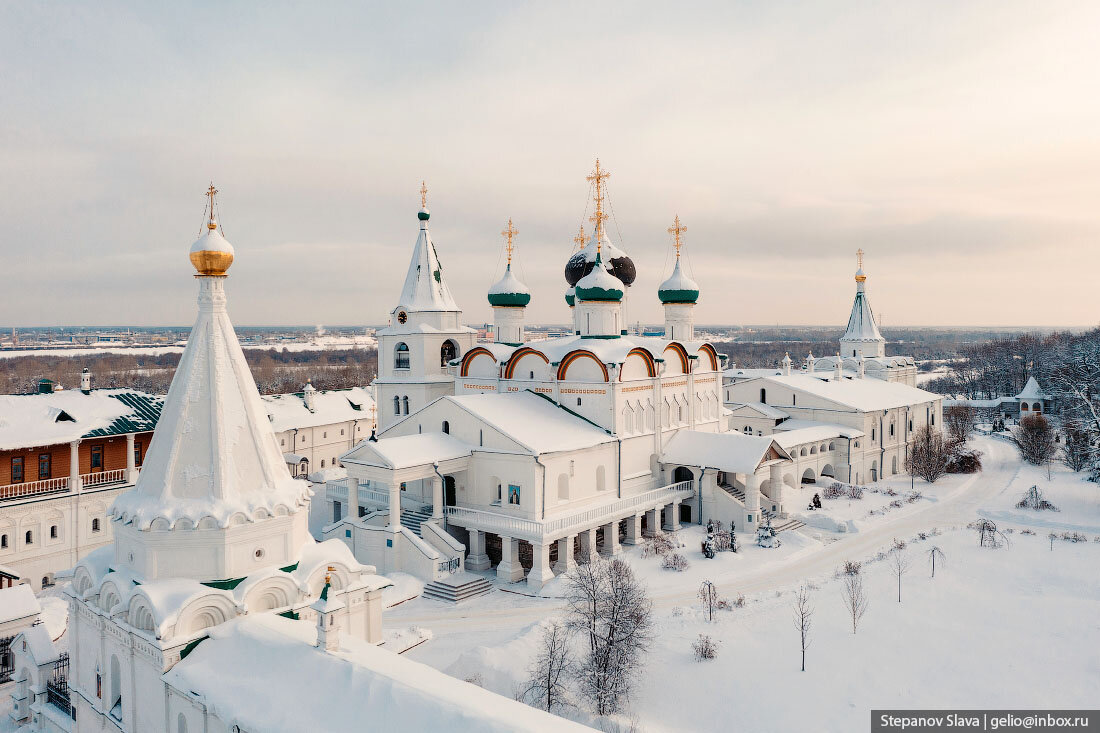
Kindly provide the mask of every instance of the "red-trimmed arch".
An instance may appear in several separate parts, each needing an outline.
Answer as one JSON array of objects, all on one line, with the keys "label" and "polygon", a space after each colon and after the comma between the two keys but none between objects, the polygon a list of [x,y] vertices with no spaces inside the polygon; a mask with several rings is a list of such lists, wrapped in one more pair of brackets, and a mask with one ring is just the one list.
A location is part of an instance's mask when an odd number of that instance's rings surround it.
[{"label": "red-trimmed arch", "polygon": [[469,366],[474,357],[483,354],[487,355],[495,361],[495,357],[491,351],[483,347],[475,347],[469,351],[463,356],[460,371],[460,377],[467,377]]},{"label": "red-trimmed arch", "polygon": [[609,374],[605,364],[593,352],[586,350],[577,350],[569,353],[562,359],[559,365],[556,379],[565,380],[567,371],[570,364],[580,358],[588,358],[593,360],[600,366],[605,383],[609,381]]},{"label": "red-trimmed arch", "polygon": [[522,347],[513,352],[504,368],[504,373],[503,375],[505,379],[512,379],[515,368],[523,357],[529,354],[533,354],[541,358],[544,362],[548,364],[549,360],[547,356],[536,349],[529,347]]},{"label": "red-trimmed arch", "polygon": [[[642,356],[646,364],[648,376],[652,378],[657,375],[656,364],[654,357],[647,349],[640,347],[635,347],[628,353],[627,358],[633,355],[637,355]],[[620,368],[620,381],[622,381],[622,371]]]},{"label": "red-trimmed arch", "polygon": [[706,353],[710,359],[712,371],[718,371],[719,367],[719,359],[716,351],[712,345],[708,343],[704,343],[700,348],[700,350]]},{"label": "red-trimmed arch", "polygon": [[666,346],[665,351],[674,350],[680,358],[682,366],[682,373],[686,374],[690,372],[690,361],[686,350],[680,343],[673,341]]}]

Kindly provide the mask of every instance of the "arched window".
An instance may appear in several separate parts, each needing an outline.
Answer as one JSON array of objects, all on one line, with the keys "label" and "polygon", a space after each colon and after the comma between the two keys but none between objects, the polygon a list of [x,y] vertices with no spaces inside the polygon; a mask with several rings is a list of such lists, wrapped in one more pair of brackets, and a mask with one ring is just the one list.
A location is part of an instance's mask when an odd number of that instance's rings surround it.
[{"label": "arched window", "polygon": [[1035,402],[1034,404],[1033,402],[1032,410],[1037,412],[1041,412],[1042,408],[1040,403],[1039,402]]},{"label": "arched window", "polygon": [[457,359],[457,348],[454,342],[449,339],[442,344],[440,352],[441,366],[446,366],[452,360]]},{"label": "arched window", "polygon": [[8,534],[0,535],[0,549],[8,548]]},{"label": "arched window", "polygon": [[394,365],[394,369],[410,369],[410,358],[408,346],[403,341],[395,346]]},{"label": "arched window", "polygon": [[622,413],[622,430],[625,435],[634,432],[634,415],[631,407],[627,404]]},{"label": "arched window", "polygon": [[442,432],[445,434],[449,434],[450,429],[449,422],[449,421],[444,420],[442,423]]},{"label": "arched window", "polygon": [[892,438],[895,434],[895,424],[891,422],[890,427],[890,435]]},{"label": "arched window", "polygon": [[1021,411],[1029,411],[1030,409],[1028,403],[1024,402],[1022,403],[1021,404]]},{"label": "arched window", "polygon": [[25,534],[25,544],[29,545],[33,544],[33,532],[29,530]]},{"label": "arched window", "polygon": [[764,404],[766,404],[767,400],[766,399],[766,389],[761,387],[760,392],[760,402]]},{"label": "arched window", "polygon": [[117,720],[121,721],[122,717],[122,690],[120,665],[117,657],[112,654],[110,668],[110,687],[111,703],[109,709],[111,715]]},{"label": "arched window", "polygon": [[402,401],[403,408],[403,412],[405,415],[409,415],[409,400],[407,396],[403,396]]},{"label": "arched window", "polygon": [[58,539],[58,529],[57,525],[52,525],[50,528],[50,539]]},{"label": "arched window", "polygon": [[753,433],[753,429],[750,425],[746,425],[743,430],[744,434],[748,435],[752,435]]},{"label": "arched window", "polygon": [[100,522],[99,518],[94,518],[92,521],[92,532],[94,533],[100,531]]},{"label": "arched window", "polygon": [[320,463],[320,468],[325,468],[325,459],[322,459]]},{"label": "arched window", "polygon": [[400,415],[401,413],[400,404],[400,400],[398,396],[394,396],[393,400],[394,406],[394,415]]},{"label": "arched window", "polygon": [[186,719],[183,713],[179,713],[177,720],[177,733],[187,733],[187,724]]}]

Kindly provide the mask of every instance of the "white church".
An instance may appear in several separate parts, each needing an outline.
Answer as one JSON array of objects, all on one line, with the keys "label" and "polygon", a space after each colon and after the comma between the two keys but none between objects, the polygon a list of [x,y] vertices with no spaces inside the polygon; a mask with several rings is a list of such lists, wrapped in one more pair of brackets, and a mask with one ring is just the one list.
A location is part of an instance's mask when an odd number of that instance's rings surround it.
[{"label": "white church", "polygon": [[234,253],[214,218],[214,189],[211,185],[208,228],[189,250],[198,283],[198,314],[174,378],[137,485],[117,498],[110,510],[114,544],[93,551],[77,564],[69,587],[68,656],[62,658],[38,626],[14,642],[16,676],[12,718],[33,731],[105,731],[121,733],[257,733],[360,729],[367,715],[373,728],[400,730],[447,730],[458,722],[472,730],[583,730],[580,726],[458,680],[387,650],[382,625],[382,592],[390,583],[339,541],[316,542],[306,529],[311,485],[292,479],[228,315],[225,284]]},{"label": "white church", "polygon": [[[677,217],[671,229],[677,257],[672,272],[656,293],[666,312],[664,337],[645,337],[629,333],[627,313],[636,272],[632,259],[608,237],[604,207],[608,173],[597,164],[589,180],[594,206],[592,237],[578,236],[579,249],[565,266],[572,335],[531,341],[524,334],[524,312],[532,296],[510,267],[516,231],[510,220],[505,232],[509,266],[487,294],[495,319],[495,343],[477,343],[452,295],[431,236],[423,188],[417,238],[405,282],[386,329],[379,331],[378,434],[340,456],[349,477],[326,485],[332,520],[324,538],[343,540],[359,562],[411,573],[428,581],[427,595],[456,601],[487,589],[485,577],[467,572],[494,569],[499,582],[525,582],[533,593],[586,556],[615,554],[653,532],[716,519],[751,533],[764,521],[786,519],[789,491],[821,475],[856,481],[873,481],[924,420],[940,422],[940,398],[910,385],[912,360],[890,361],[864,294],[862,268],[842,356],[795,375],[788,361],[780,372],[741,381],[759,400],[741,396],[713,345],[695,337],[693,310],[701,293],[680,262],[684,228]],[[751,420],[740,411],[760,411],[772,424]],[[760,379],[787,380],[784,386],[758,383]]]}]

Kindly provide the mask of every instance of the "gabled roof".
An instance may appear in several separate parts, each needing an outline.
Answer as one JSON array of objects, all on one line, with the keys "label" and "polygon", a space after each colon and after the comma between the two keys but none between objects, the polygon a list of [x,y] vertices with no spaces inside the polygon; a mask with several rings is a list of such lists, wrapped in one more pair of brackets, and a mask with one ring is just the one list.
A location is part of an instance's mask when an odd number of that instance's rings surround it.
[{"label": "gabled roof", "polygon": [[471,394],[444,398],[502,433],[534,454],[539,454],[582,449],[605,443],[614,442],[615,438],[586,419],[542,396],[527,391],[519,393]]},{"label": "gabled roof", "polygon": [[786,449],[798,445],[839,438],[856,438],[864,436],[864,432],[855,428],[838,424],[820,423],[808,420],[787,420],[775,427],[774,439]]},{"label": "gabled roof", "polygon": [[340,460],[344,463],[378,466],[396,470],[461,458],[471,455],[472,447],[463,441],[441,432],[433,432],[404,436],[382,438],[376,441],[363,441],[343,455]]},{"label": "gabled roof", "polygon": [[942,396],[897,382],[889,382],[877,379],[852,379],[828,380],[804,374],[793,374],[788,376],[772,376],[760,378],[761,382],[773,384],[808,393],[843,406],[865,412],[939,401]]},{"label": "gabled roof", "polygon": [[459,311],[445,280],[435,247],[430,236],[427,216],[420,218],[420,230],[410,262],[405,282],[397,304],[399,308],[403,307],[411,311]]},{"label": "gabled roof", "polygon": [[790,417],[789,413],[773,406],[758,402],[750,402],[748,403],[730,403],[727,405],[732,413],[739,414],[743,411],[750,411],[754,412],[760,416],[775,419],[784,419]]},{"label": "gabled roof", "polygon": [[30,585],[26,584],[20,584],[0,589],[0,623],[6,623],[23,619],[30,619],[37,616],[41,611],[41,607]]},{"label": "gabled roof", "polygon": [[771,436],[749,436],[738,432],[714,433],[689,430],[679,430],[668,443],[661,455],[661,463],[713,468],[732,473],[753,474],[765,461],[777,459],[790,459],[789,455]]},{"label": "gabled roof", "polygon": [[101,389],[87,392],[76,390],[65,390],[44,394],[14,395],[0,395],[0,451],[64,443],[83,438],[112,436],[153,430],[159,420],[165,397],[127,389]]},{"label": "gabled roof", "polygon": [[314,408],[312,412],[306,408],[303,392],[260,396],[264,403],[273,431],[280,432],[295,428],[310,427],[370,418],[370,410],[373,400],[370,389],[361,387],[354,388],[313,392]]}]

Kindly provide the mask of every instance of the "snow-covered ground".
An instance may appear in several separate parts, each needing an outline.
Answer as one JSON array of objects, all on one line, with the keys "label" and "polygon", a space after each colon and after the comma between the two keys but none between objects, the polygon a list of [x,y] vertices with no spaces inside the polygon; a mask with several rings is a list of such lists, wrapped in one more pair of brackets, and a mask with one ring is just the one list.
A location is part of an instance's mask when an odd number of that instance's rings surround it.
[{"label": "snow-covered ground", "polygon": [[[171,345],[156,346],[148,345],[128,345],[122,344],[34,349],[0,349],[0,358],[12,358],[24,356],[62,356],[66,357],[108,353],[121,354],[161,355],[171,353],[182,353],[185,347],[185,342]],[[356,349],[373,349],[377,347],[377,340],[372,336],[335,336],[323,335],[304,341],[283,342],[246,342],[241,345],[246,350],[285,350],[291,352]]]},{"label": "snow-covered ground", "polygon": [[[1021,466],[1013,446],[994,438],[978,438],[986,470],[975,476],[949,476],[931,487],[915,482],[923,498],[881,515],[865,516],[886,499],[878,494],[826,506],[823,513],[859,522],[859,532],[833,532],[809,527],[780,535],[784,545],[771,551],[755,547],[742,536],[743,550],[706,561],[698,551],[703,529],[691,526],[678,534],[691,567],[681,573],[662,570],[657,559],[641,557],[640,548],[625,548],[624,554],[653,597],[656,631],[629,715],[618,722],[642,730],[703,730],[732,720],[738,728],[757,730],[855,730],[867,727],[871,708],[1089,707],[1095,705],[1095,682],[1100,676],[1100,656],[1086,651],[1100,648],[1100,590],[1095,570],[1100,560],[1100,488],[1056,465],[1048,482],[1045,469]],[[386,611],[386,625],[430,627],[434,639],[409,651],[407,656],[510,697],[524,678],[544,623],[561,613],[561,599],[526,597],[505,590],[526,591],[522,582],[457,607],[421,598]],[[836,572],[846,559],[862,561],[871,605],[855,637],[844,607]],[[798,636],[792,621],[792,595],[802,584],[810,585],[815,612],[807,673],[799,672]],[[745,597],[745,607],[721,613],[714,623],[705,622],[696,595],[701,580],[711,579],[725,598]],[[965,526],[981,515],[991,518],[1008,533],[1009,545],[995,551],[978,547],[976,534]],[[903,603],[898,604],[896,580],[882,558],[897,538],[907,542],[911,568],[903,579]],[[1035,483],[1062,512],[1036,512],[1013,507],[1025,490]],[[695,662],[690,644],[702,632],[721,642],[717,661]],[[1052,552],[1047,534],[1054,529],[1088,532],[1088,543],[1056,541]],[[927,552],[935,544],[948,556],[931,580]],[[909,492],[908,476],[875,485]],[[544,593],[560,594],[559,581],[552,581]]]}]

